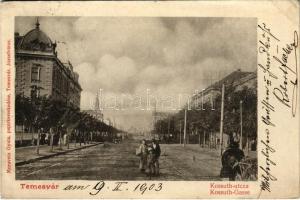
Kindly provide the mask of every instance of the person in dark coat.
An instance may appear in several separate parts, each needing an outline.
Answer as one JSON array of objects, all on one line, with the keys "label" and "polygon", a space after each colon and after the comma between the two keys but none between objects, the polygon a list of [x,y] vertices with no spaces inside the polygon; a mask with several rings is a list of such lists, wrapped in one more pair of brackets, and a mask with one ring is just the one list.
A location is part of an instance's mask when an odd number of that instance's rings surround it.
[{"label": "person in dark coat", "polygon": [[155,168],[157,167],[155,166],[156,160],[156,156],[154,152],[154,150],[151,146],[147,148],[147,153],[148,151],[147,158],[147,170],[146,172],[148,176],[154,176],[156,172]]},{"label": "person in dark coat", "polygon": [[154,174],[158,176],[159,174],[159,158],[161,154],[160,144],[159,146],[158,142],[154,139],[152,141],[151,147],[153,148],[154,158],[155,173]]},{"label": "person in dark coat", "polygon": [[239,162],[245,157],[244,152],[240,149],[239,149],[237,144],[235,143],[231,143],[227,150],[226,149],[222,155],[222,168],[220,173],[220,177],[223,178],[229,178],[230,182],[231,181],[235,180],[236,175],[241,172],[238,165],[235,165]]}]

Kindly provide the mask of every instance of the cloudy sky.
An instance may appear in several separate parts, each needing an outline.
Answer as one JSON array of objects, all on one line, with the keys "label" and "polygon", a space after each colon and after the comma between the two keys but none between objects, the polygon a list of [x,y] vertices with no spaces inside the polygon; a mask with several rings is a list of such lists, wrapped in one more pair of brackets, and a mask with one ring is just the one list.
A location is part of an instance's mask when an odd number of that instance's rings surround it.
[{"label": "cloudy sky", "polygon": [[[95,98],[95,94],[101,89],[106,96],[119,97],[124,94],[142,96],[148,88],[156,96],[174,95],[181,93],[189,93],[203,89],[212,82],[239,68],[244,71],[256,71],[256,19],[244,18],[185,18],[119,17],[39,17],[40,27],[53,41],[58,41],[58,56],[63,60],[70,60],[74,66],[74,70],[79,73],[79,80],[83,89],[81,103],[81,109],[89,109]],[[15,31],[23,35],[33,28],[36,20],[34,17],[17,17]],[[126,111],[125,119],[118,118],[118,114],[112,117],[122,125],[139,123],[144,126],[150,120],[141,120],[134,111]],[[107,117],[111,114],[108,110]]]}]

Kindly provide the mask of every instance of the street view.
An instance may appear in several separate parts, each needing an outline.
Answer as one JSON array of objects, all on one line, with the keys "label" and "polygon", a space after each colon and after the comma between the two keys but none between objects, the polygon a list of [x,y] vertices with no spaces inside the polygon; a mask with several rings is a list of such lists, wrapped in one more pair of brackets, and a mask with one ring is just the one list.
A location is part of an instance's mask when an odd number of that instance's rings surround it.
[{"label": "street view", "polygon": [[256,57],[256,19],[246,18],[213,18],[143,17],[15,17],[15,64],[16,68],[15,93],[15,160],[17,180],[168,180],[176,181],[238,180],[257,181],[257,86]]}]

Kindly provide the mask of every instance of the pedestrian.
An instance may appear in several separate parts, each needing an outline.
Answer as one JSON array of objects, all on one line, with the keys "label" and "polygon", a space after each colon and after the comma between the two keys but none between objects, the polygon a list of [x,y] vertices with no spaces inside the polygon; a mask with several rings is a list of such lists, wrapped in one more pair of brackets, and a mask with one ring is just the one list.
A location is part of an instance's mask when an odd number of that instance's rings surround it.
[{"label": "pedestrian", "polygon": [[67,135],[66,131],[64,131],[63,136],[63,145],[66,146],[67,144]]},{"label": "pedestrian", "polygon": [[[57,132],[55,132],[53,136],[53,144],[54,146],[58,146],[59,142],[59,133]],[[58,131],[57,128],[56,131]]]},{"label": "pedestrian", "polygon": [[80,147],[82,144],[84,139],[83,134],[82,132],[79,132],[79,139]]},{"label": "pedestrian", "polygon": [[238,163],[245,157],[244,152],[240,149],[239,148],[239,140],[240,138],[238,134],[234,132],[233,132],[230,139],[230,143],[226,150],[223,152],[221,160],[222,166],[220,174],[220,177],[227,180],[228,179],[231,181],[235,180],[235,179],[239,173],[240,176],[241,172]]},{"label": "pedestrian", "polygon": [[54,142],[54,129],[52,126],[49,130],[49,141],[50,139],[49,145],[51,146],[51,150],[53,150]]},{"label": "pedestrian", "polygon": [[41,128],[41,132],[40,145],[44,145],[45,143],[45,139],[46,135],[43,128]]},{"label": "pedestrian", "polygon": [[137,150],[136,154],[140,157],[139,166],[139,168],[141,172],[145,172],[146,167],[147,163],[147,148],[146,141],[143,139],[138,149]]},{"label": "pedestrian", "polygon": [[233,147],[234,145],[234,147],[238,147],[239,145],[240,139],[240,135],[235,132],[233,132],[230,137],[229,141],[229,145]]},{"label": "pedestrian", "polygon": [[156,140],[154,139],[153,138],[151,147],[153,148],[154,158],[154,162],[155,170],[154,174],[157,176],[159,176],[159,158],[161,154],[161,151],[160,146]]},{"label": "pedestrian", "polygon": [[152,146],[149,146],[147,152],[148,150],[147,163],[147,176],[151,176],[149,177],[156,175],[156,163],[155,165],[156,161],[156,156],[154,150]]},{"label": "pedestrian", "polygon": [[49,146],[50,145],[49,132],[47,130],[45,138],[45,143]]}]

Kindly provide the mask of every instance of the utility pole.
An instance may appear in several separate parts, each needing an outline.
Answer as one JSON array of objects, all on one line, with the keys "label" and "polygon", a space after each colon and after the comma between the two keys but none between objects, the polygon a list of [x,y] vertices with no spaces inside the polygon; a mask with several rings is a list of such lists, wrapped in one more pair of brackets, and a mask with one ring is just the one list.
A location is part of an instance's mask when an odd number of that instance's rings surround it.
[{"label": "utility pole", "polygon": [[162,121],[160,121],[159,125],[160,123],[160,128],[159,139],[161,137],[162,133]]},{"label": "utility pole", "polygon": [[209,147],[211,150],[211,132],[207,132],[209,133]]},{"label": "utility pole", "polygon": [[168,138],[170,135],[170,116],[168,114]]},{"label": "utility pole", "polygon": [[240,101],[240,134],[241,132],[240,141],[240,149],[243,150],[243,143],[242,145],[243,141],[243,125],[241,124],[243,124],[242,120],[243,122],[242,115],[242,107],[243,101]]},{"label": "utility pole", "polygon": [[206,131],[204,129],[204,144],[203,146],[205,149],[206,145]]},{"label": "utility pole", "polygon": [[185,109],[184,118],[184,134],[183,145],[185,148],[186,140],[186,122],[187,118],[186,120],[187,116],[187,109]]},{"label": "utility pole", "polygon": [[225,87],[223,83],[222,86],[222,92],[221,107],[221,113],[220,128],[220,154],[222,157],[223,145],[223,123],[224,107],[224,99]]},{"label": "utility pole", "polygon": [[69,131],[70,133],[70,129],[68,126],[66,132],[67,132],[66,135],[67,133],[66,137],[67,135],[66,141],[67,139],[66,143],[67,141],[67,147],[69,150],[69,140],[70,136]]},{"label": "utility pole", "polygon": [[59,130],[59,141],[60,145],[59,143],[59,148],[61,151],[62,147],[62,128],[63,128],[62,126]]},{"label": "utility pole", "polygon": [[39,151],[40,141],[40,129],[38,129],[37,142],[37,148],[36,149],[37,155],[39,155]]},{"label": "utility pole", "polygon": [[21,146],[23,143],[24,133],[25,127],[24,122],[22,125],[21,139]]},{"label": "utility pole", "polygon": [[181,131],[182,133],[182,125],[181,121],[179,121],[180,123],[180,145],[182,142],[182,138],[181,133],[182,135]]},{"label": "utility pole", "polygon": [[212,149],[214,144],[213,141],[214,141],[213,132],[211,130],[210,135],[210,145]]},{"label": "utility pole", "polygon": [[[50,139],[51,153],[53,150],[53,144],[54,146],[53,142],[53,138],[54,140],[53,136],[54,138],[53,128],[51,127],[49,131],[50,133]],[[75,143],[76,145],[76,142]]]},{"label": "utility pole", "polygon": [[155,138],[156,133],[158,135],[157,131],[158,133],[158,130],[156,130],[156,121],[157,123],[156,117],[157,113],[156,112],[157,102],[155,99],[155,106],[153,116],[154,114],[154,118],[153,121],[154,119],[153,124],[154,136]]},{"label": "utility pole", "polygon": [[198,139],[199,143],[199,146],[201,146],[201,140],[200,131],[199,133],[197,128]]}]

